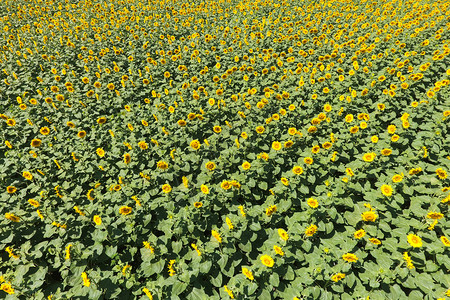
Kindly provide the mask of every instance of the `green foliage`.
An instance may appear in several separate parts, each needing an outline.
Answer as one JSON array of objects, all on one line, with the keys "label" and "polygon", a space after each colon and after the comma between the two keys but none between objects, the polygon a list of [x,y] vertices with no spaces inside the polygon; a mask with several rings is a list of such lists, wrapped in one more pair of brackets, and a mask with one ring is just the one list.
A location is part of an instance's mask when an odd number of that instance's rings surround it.
[{"label": "green foliage", "polygon": [[363,3],[272,1],[165,2],[130,0],[60,2],[1,1],[0,108],[0,296],[7,299],[137,299],[332,299],[432,299],[450,297],[449,223],[448,219],[450,152],[449,118],[450,90],[448,7],[440,3],[370,1]]}]

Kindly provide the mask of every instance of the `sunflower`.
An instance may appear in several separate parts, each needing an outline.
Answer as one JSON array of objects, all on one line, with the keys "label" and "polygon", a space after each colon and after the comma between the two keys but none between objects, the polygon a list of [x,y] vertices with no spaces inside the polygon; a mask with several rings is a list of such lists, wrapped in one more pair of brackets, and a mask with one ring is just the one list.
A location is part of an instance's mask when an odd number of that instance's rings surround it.
[{"label": "sunflower", "polygon": [[96,152],[99,157],[104,157],[105,153],[105,151],[101,148],[97,148]]},{"label": "sunflower", "polygon": [[342,257],[345,261],[350,262],[356,262],[358,259],[356,255],[351,253],[347,253],[342,256]]},{"label": "sunflower", "polygon": [[308,129],[308,133],[315,133],[317,131],[317,127],[315,126],[310,126]]},{"label": "sunflower", "polygon": [[395,174],[392,178],[392,180],[394,183],[398,183],[402,181],[403,180],[403,176],[399,174]]},{"label": "sunflower", "polygon": [[12,186],[8,186],[6,189],[9,194],[12,194],[16,192],[17,191],[16,187]]},{"label": "sunflower", "polygon": [[84,138],[86,135],[86,131],[82,130],[83,131],[79,131],[77,135],[79,138]]},{"label": "sunflower", "polygon": [[380,187],[381,191],[383,194],[384,195],[388,197],[392,196],[393,190],[391,186],[385,184]]},{"label": "sunflower", "polygon": [[253,273],[247,268],[246,267],[242,267],[242,274],[244,274],[249,280],[253,281],[254,279]]},{"label": "sunflower", "polygon": [[396,130],[396,126],[394,125],[389,125],[387,128],[388,133],[390,134],[394,134]]},{"label": "sunflower", "polygon": [[304,160],[305,163],[311,165],[313,162],[313,158],[309,157],[305,157]]},{"label": "sunflower", "polygon": [[157,163],[157,167],[160,169],[164,170],[168,169],[168,163],[164,161],[160,161]]},{"label": "sunflower", "polygon": [[274,141],[272,144],[272,148],[277,151],[281,149],[282,147],[281,143],[277,141]]},{"label": "sunflower", "polygon": [[194,140],[190,142],[190,147],[194,149],[194,150],[198,150],[200,147],[200,142],[198,140]]},{"label": "sunflower", "polygon": [[215,133],[220,133],[222,130],[221,126],[215,126],[214,125],[213,130]]},{"label": "sunflower", "polygon": [[50,133],[50,129],[47,127],[43,127],[40,129],[40,133],[43,135],[48,135]]},{"label": "sunflower", "polygon": [[143,150],[144,150],[148,149],[148,144],[144,141],[140,141],[138,144],[139,147]]},{"label": "sunflower", "polygon": [[450,241],[447,237],[443,236],[441,236],[440,239],[443,244],[445,245],[443,246],[450,247]]},{"label": "sunflower", "polygon": [[305,229],[305,235],[308,237],[310,237],[314,235],[317,231],[318,227],[316,225],[312,224],[310,226]]},{"label": "sunflower", "polygon": [[208,162],[207,162],[205,166],[207,170],[208,169],[209,171],[213,171],[216,167],[215,163],[210,161]]},{"label": "sunflower", "polygon": [[436,174],[439,178],[443,180],[447,178],[447,176],[448,176],[446,171],[441,168],[437,168],[439,169],[436,169]]},{"label": "sunflower", "polygon": [[256,131],[258,134],[262,134],[265,130],[266,129],[262,126],[258,126],[257,128],[256,126]]},{"label": "sunflower", "polygon": [[309,198],[307,201],[308,206],[310,206],[312,208],[317,208],[319,205],[318,200],[317,200],[314,198]]},{"label": "sunflower", "polygon": [[202,183],[201,188],[202,193],[206,195],[209,194],[209,190],[208,186],[207,186],[203,184]]},{"label": "sunflower", "polygon": [[172,190],[172,187],[168,184],[164,184],[162,187],[162,191],[167,194],[168,192],[169,194]]},{"label": "sunflower", "polygon": [[267,266],[268,267],[273,267],[274,263],[274,262],[273,258],[268,255],[262,255],[260,258],[261,261],[263,265]]},{"label": "sunflower", "polygon": [[346,275],[342,273],[338,273],[334,275],[331,278],[332,281],[337,282],[345,278]]},{"label": "sunflower", "polygon": [[388,156],[391,155],[392,151],[393,150],[389,149],[385,148],[386,149],[381,150],[381,154],[384,156]]},{"label": "sunflower", "polygon": [[366,233],[364,229],[360,229],[360,230],[354,232],[354,236],[356,239],[360,239],[364,237]]},{"label": "sunflower", "polygon": [[226,180],[221,183],[221,188],[225,190],[229,190],[232,186],[230,182]]},{"label": "sunflower", "polygon": [[358,132],[359,131],[359,127],[358,126],[355,126],[351,127],[349,131],[350,131],[350,133],[354,134]]},{"label": "sunflower", "polygon": [[273,205],[269,206],[266,210],[266,215],[269,216],[270,216],[277,211],[277,207],[276,205]]},{"label": "sunflower", "polygon": [[40,146],[42,141],[39,139],[33,139],[31,142],[31,147],[38,147]]},{"label": "sunflower", "polygon": [[94,215],[93,220],[96,225],[100,225],[102,224],[102,220],[100,216],[98,215]]},{"label": "sunflower", "polygon": [[320,146],[318,145],[316,145],[312,147],[311,152],[315,154],[317,154],[320,150]]},{"label": "sunflower", "polygon": [[248,161],[245,161],[242,165],[243,170],[247,170],[250,169],[251,165]]},{"label": "sunflower", "polygon": [[23,174],[22,174],[24,178],[28,180],[32,180],[33,179],[33,175],[29,172],[28,171],[24,171]]},{"label": "sunflower", "polygon": [[427,214],[427,218],[432,218],[430,219],[438,220],[444,217],[445,216],[441,213],[435,212],[430,212]]},{"label": "sunflower", "polygon": [[422,247],[422,241],[420,237],[414,234],[410,234],[407,236],[407,240],[409,244],[413,247],[418,248]]},{"label": "sunflower", "polygon": [[119,209],[119,213],[123,215],[127,215],[131,213],[132,212],[132,208],[128,206],[123,206]]},{"label": "sunflower", "polygon": [[123,160],[125,164],[127,164],[131,162],[131,155],[129,153],[125,153],[123,157]]},{"label": "sunflower", "polygon": [[219,233],[220,232],[215,231],[217,230],[212,230],[211,233],[214,238],[220,243],[222,242],[222,239]]},{"label": "sunflower", "polygon": [[376,155],[373,151],[372,153],[365,153],[363,156],[363,160],[367,162],[371,162],[375,159]]},{"label": "sunflower", "polygon": [[280,237],[282,240],[287,241],[289,239],[289,235],[288,234],[285,230],[280,228],[279,230],[278,228],[278,233]]},{"label": "sunflower", "polygon": [[38,207],[40,206],[40,203],[34,199],[29,199],[28,201],[31,206],[32,204],[32,206],[37,208]]},{"label": "sunflower", "polygon": [[11,127],[16,125],[16,121],[13,119],[7,119],[6,123],[8,126],[12,126]]},{"label": "sunflower", "polygon": [[354,117],[352,114],[347,114],[345,117],[345,122],[349,123],[353,121]]},{"label": "sunflower", "polygon": [[293,136],[294,135],[297,133],[297,129],[294,127],[292,127],[288,129],[288,134]]},{"label": "sunflower", "polygon": [[362,218],[363,221],[370,222],[375,222],[375,221],[378,217],[378,215],[372,211],[366,211],[361,214]]},{"label": "sunflower", "polygon": [[303,168],[299,166],[294,166],[292,170],[292,172],[296,175],[301,175],[303,172]]},{"label": "sunflower", "polygon": [[375,245],[380,245],[381,243],[381,241],[379,239],[375,238],[369,238],[369,242],[370,242]]},{"label": "sunflower", "polygon": [[101,117],[97,119],[97,123],[99,124],[103,124],[106,123],[106,118],[105,117]]}]

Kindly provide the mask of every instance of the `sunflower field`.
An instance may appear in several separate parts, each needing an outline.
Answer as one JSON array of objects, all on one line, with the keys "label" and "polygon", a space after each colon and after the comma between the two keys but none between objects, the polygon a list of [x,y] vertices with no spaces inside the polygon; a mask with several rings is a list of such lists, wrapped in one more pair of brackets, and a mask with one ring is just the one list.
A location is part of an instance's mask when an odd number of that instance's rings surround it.
[{"label": "sunflower field", "polygon": [[242,0],[167,0],[0,0],[0,295],[1,299],[450,299],[450,177],[450,1],[416,0]]}]

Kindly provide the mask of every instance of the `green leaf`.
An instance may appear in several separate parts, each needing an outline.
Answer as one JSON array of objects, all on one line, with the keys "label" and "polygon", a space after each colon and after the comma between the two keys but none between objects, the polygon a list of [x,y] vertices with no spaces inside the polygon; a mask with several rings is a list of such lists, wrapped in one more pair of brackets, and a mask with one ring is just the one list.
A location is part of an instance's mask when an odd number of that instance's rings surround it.
[{"label": "green leaf", "polygon": [[260,295],[259,295],[258,299],[263,300],[271,300],[272,298],[268,290],[264,289]]},{"label": "green leaf", "polygon": [[211,276],[211,279],[210,280],[212,284],[216,287],[221,287],[222,285],[222,273],[219,272],[217,276]]},{"label": "green leaf", "polygon": [[432,292],[434,287],[434,281],[432,277],[428,274],[426,273],[422,273],[417,275],[416,274],[415,282],[416,286],[422,290],[425,294],[428,294]]},{"label": "green leaf", "polygon": [[305,194],[305,195],[309,193],[309,188],[305,185],[301,185],[299,189],[300,193]]},{"label": "green leaf", "polygon": [[248,295],[252,295],[257,290],[258,286],[256,283],[252,282],[247,286],[248,290],[247,288],[247,293]]},{"label": "green leaf", "polygon": [[157,262],[158,263],[151,264],[151,269],[153,272],[154,273],[158,274],[162,272],[164,268],[165,264],[165,261],[162,259]]},{"label": "green leaf", "polygon": [[98,229],[98,228],[93,232],[92,237],[95,242],[102,242],[107,239],[107,234],[108,234],[106,230]]},{"label": "green leaf", "polygon": [[178,281],[176,281],[172,286],[172,294],[174,295],[178,295],[180,294],[186,289],[187,285],[186,283]]},{"label": "green leaf", "polygon": [[181,250],[183,245],[181,241],[173,241],[172,244],[172,249],[174,253],[179,253]]},{"label": "green leaf", "polygon": [[259,232],[257,231],[261,230],[261,224],[260,226],[259,222],[256,222],[252,223],[249,227],[252,231]]},{"label": "green leaf", "polygon": [[352,274],[348,274],[345,278],[345,281],[347,285],[349,288],[353,288],[356,280],[356,277],[354,273],[350,273]]},{"label": "green leaf", "polygon": [[105,254],[111,258],[114,257],[117,252],[117,246],[108,246],[110,245],[106,246]]},{"label": "green leaf", "polygon": [[217,263],[221,268],[222,270],[225,269],[226,263],[227,265],[228,259],[229,257],[226,255],[221,255],[221,257]]},{"label": "green leaf", "polygon": [[272,273],[269,279],[270,284],[274,286],[274,287],[278,287],[280,281],[279,280],[279,276],[276,272]]},{"label": "green leaf", "polygon": [[263,190],[267,190],[268,189],[268,185],[267,182],[263,181],[262,181],[258,183],[258,187]]},{"label": "green leaf", "polygon": [[196,288],[194,287],[191,293],[187,296],[187,300],[209,300],[210,298],[203,290],[203,289]]},{"label": "green leaf", "polygon": [[287,267],[284,274],[283,279],[289,280],[291,280],[289,281],[294,280],[295,276],[295,274],[293,268],[291,266],[287,266]]},{"label": "green leaf", "polygon": [[211,261],[207,261],[202,263],[201,262],[199,269],[200,267],[200,272],[204,274],[207,274],[209,271],[212,265],[212,262]]}]

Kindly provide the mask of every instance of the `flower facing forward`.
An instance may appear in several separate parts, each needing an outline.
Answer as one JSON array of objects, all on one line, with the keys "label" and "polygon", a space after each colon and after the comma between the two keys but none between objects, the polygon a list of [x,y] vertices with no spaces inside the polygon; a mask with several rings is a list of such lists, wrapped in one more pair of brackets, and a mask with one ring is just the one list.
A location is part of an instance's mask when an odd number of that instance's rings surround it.
[{"label": "flower facing forward", "polygon": [[268,255],[262,255],[261,258],[260,258],[263,264],[264,265],[268,267],[273,267],[274,263],[274,262],[273,258]]},{"label": "flower facing forward", "polygon": [[132,212],[132,208],[127,206],[123,206],[119,209],[119,213],[123,215],[127,215],[131,213]]},{"label": "flower facing forward", "polygon": [[198,150],[200,147],[200,142],[198,140],[194,140],[190,142],[190,147],[194,149],[194,150]]},{"label": "flower facing forward", "polygon": [[318,227],[316,225],[312,224],[310,226],[305,229],[305,235],[308,237],[310,237],[314,235],[317,231]]},{"label": "flower facing forward", "polygon": [[366,233],[364,229],[360,229],[360,230],[354,232],[354,236],[356,239],[360,239],[364,237]]},{"label": "flower facing forward", "polygon": [[373,153],[367,153],[363,155],[363,160],[367,162],[371,162],[375,159],[376,155],[376,154],[372,152]]},{"label": "flower facing forward", "polygon": [[363,221],[368,222],[374,222],[378,217],[378,215],[372,211],[365,211],[367,212],[363,212],[361,216],[362,216]]},{"label": "flower facing forward", "polygon": [[308,206],[310,206],[312,208],[317,208],[319,205],[318,200],[314,198],[309,198],[307,201]]},{"label": "flower facing forward", "polygon": [[281,149],[282,148],[282,144],[280,142],[276,141],[275,140],[272,144],[272,148],[277,151]]},{"label": "flower facing forward", "polygon": [[172,187],[168,184],[164,184],[162,187],[162,191],[167,194],[168,192],[169,194],[172,190]]},{"label": "flower facing forward", "polygon": [[94,215],[93,220],[96,225],[100,225],[102,224],[102,220],[100,216],[98,215]]},{"label": "flower facing forward", "polygon": [[407,240],[409,244],[413,247],[418,248],[422,246],[422,241],[420,237],[414,234],[410,234],[407,236]]},{"label": "flower facing forward", "polygon": [[388,197],[392,196],[393,190],[391,186],[385,184],[383,185],[382,185],[380,189],[381,189],[382,194]]}]

